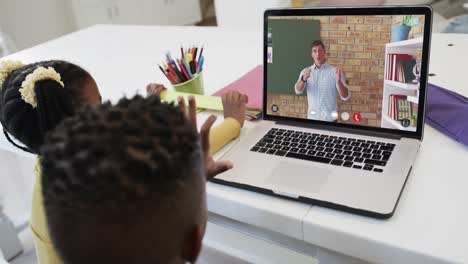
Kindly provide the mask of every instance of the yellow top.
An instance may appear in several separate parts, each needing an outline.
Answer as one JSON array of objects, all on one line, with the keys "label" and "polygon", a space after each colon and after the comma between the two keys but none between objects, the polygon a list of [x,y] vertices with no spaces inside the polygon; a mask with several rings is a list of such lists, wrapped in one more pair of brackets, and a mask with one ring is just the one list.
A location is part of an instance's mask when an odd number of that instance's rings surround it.
[{"label": "yellow top", "polygon": [[[33,193],[32,209],[31,214],[30,225],[34,238],[37,257],[40,264],[61,264],[62,262],[57,255],[51,242],[46,221],[44,207],[42,200],[41,172],[39,163],[37,163],[34,170],[36,175],[36,181]],[[218,126],[211,129],[210,134],[210,152],[214,153],[239,135],[241,126],[238,121],[232,118],[225,118],[223,123]]]}]

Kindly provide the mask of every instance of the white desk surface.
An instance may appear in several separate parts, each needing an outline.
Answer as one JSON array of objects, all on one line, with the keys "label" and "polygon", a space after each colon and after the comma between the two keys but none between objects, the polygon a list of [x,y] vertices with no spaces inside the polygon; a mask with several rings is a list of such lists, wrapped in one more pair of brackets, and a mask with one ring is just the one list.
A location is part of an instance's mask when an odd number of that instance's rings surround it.
[{"label": "white desk surface", "polygon": [[[208,187],[208,206],[210,212],[321,247],[370,262],[415,263],[456,262],[468,263],[468,208],[464,205],[468,198],[468,177],[463,163],[468,161],[468,148],[444,136],[429,126],[425,126],[425,136],[420,152],[394,215],[390,220],[377,220],[241,190],[210,183]],[[137,92],[144,94],[144,86],[149,82],[158,81],[170,86],[155,64],[162,61],[168,47],[175,56],[181,44],[205,44],[205,90],[209,94],[223,87],[257,65],[262,63],[262,31],[256,30],[188,27],[130,26],[116,26],[98,25],[6,57],[27,62],[55,58],[69,60],[83,66],[95,77],[104,99],[115,101],[125,94],[131,95]],[[468,35],[434,34],[432,44],[430,72],[437,74],[429,81],[468,96],[468,76],[464,65],[468,43]],[[241,139],[255,123],[248,122],[242,132]],[[11,149],[3,138],[0,147]]]}]

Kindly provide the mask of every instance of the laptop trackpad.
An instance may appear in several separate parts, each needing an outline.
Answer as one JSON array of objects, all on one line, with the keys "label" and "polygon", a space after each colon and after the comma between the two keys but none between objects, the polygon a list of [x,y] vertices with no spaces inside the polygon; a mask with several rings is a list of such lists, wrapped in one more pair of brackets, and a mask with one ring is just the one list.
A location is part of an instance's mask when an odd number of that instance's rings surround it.
[{"label": "laptop trackpad", "polygon": [[274,191],[284,191],[294,193],[298,192],[301,193],[305,193],[318,192],[327,180],[330,173],[331,173],[329,169],[320,168],[289,162],[282,162],[277,165],[272,174],[264,181],[269,185],[273,185],[272,187]]}]

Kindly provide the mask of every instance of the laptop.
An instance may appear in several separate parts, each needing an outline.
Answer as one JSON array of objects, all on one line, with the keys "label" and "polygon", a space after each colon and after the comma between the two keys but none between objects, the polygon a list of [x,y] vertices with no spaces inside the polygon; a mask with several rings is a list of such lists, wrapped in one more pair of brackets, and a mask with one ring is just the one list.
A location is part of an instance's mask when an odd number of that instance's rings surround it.
[{"label": "laptop", "polygon": [[212,182],[376,218],[388,218],[393,215],[415,160],[423,138],[423,130],[432,18],[432,9],[428,6],[288,9],[267,10],[264,14],[264,59],[263,118],[221,158],[234,162],[234,168],[214,178]]}]

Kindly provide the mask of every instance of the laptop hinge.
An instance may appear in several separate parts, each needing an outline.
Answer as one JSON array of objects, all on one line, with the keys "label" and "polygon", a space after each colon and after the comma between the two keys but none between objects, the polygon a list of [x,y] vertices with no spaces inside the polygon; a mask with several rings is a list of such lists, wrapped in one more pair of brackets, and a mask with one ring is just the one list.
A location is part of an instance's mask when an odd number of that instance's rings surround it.
[{"label": "laptop hinge", "polygon": [[376,137],[392,139],[400,140],[403,136],[397,134],[375,131],[370,131],[362,129],[356,128],[337,127],[318,124],[307,124],[299,122],[291,121],[276,121],[276,124],[281,125],[299,127],[306,128],[323,130],[330,131],[345,133],[360,135]]}]

